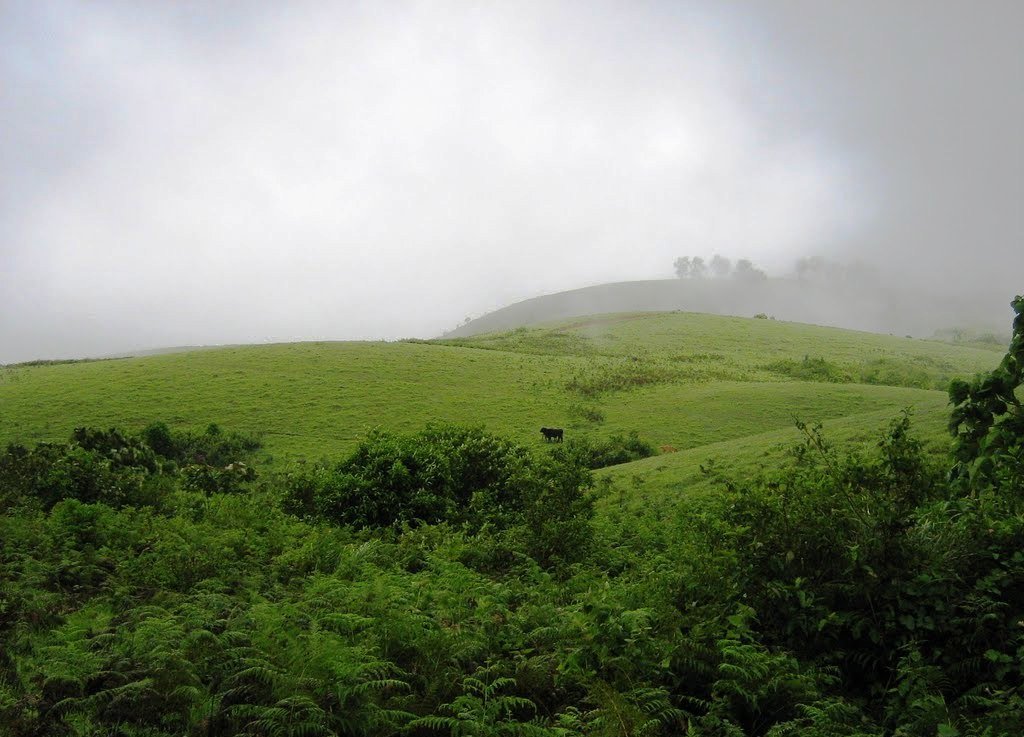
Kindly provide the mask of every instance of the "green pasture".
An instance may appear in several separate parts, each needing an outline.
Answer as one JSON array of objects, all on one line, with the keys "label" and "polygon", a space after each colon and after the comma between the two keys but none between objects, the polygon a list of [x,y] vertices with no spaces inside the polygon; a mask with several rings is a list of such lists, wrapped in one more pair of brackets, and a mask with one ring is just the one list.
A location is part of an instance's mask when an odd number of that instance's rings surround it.
[{"label": "green pasture", "polygon": [[606,420],[601,430],[626,434],[639,426],[643,428],[642,435],[657,446],[671,446],[680,451],[792,427],[797,419],[810,422],[830,420],[882,410],[893,414],[903,407],[922,408],[946,404],[946,396],[940,392],[898,387],[830,384],[803,382],[712,382],[696,386],[660,385],[617,394],[607,400]]},{"label": "green pasture", "polygon": [[[0,368],[0,443],[66,439],[72,428],[84,425],[138,429],[157,419],[179,428],[201,429],[212,421],[228,429],[263,435],[263,462],[274,464],[339,457],[374,427],[411,432],[430,422],[469,423],[540,447],[540,425],[567,427],[568,436],[602,437],[634,431],[657,446],[672,445],[681,451],[607,473],[618,481],[642,474],[646,488],[671,490],[694,481],[693,471],[711,450],[736,463],[790,435],[794,418],[855,426],[869,418],[885,418],[908,406],[917,410],[920,423],[941,415],[947,398],[939,388],[952,376],[968,376],[994,366],[1000,357],[991,351],[934,342],[782,322],[686,313],[632,313],[579,319],[474,338],[435,341],[306,343],[223,348],[105,361]],[[831,374],[819,376],[804,370],[809,359],[819,359]]]},{"label": "green pasture", "polygon": [[175,427],[201,429],[213,421],[226,429],[262,434],[267,455],[275,459],[317,459],[341,455],[375,427],[411,432],[429,422],[477,423],[521,440],[533,440],[541,423],[556,424],[564,419],[564,400],[557,381],[565,372],[566,359],[505,354],[424,344],[340,342],[237,347],[118,360],[7,369],[0,370],[0,442],[64,439],[76,425],[141,427],[157,419]]},{"label": "green pasture", "polygon": [[[687,500],[721,487],[725,481],[749,479],[760,471],[780,465],[787,453],[806,436],[792,422],[787,426],[748,434],[655,456],[631,463],[598,470],[598,488],[604,489],[599,504],[607,512],[665,515]],[[894,407],[819,420],[827,442],[856,451],[876,442],[899,411]],[[934,392],[906,406],[911,409],[914,434],[935,455],[948,450],[949,444],[946,428],[949,412],[945,397]]]},{"label": "green pasture", "polygon": [[593,316],[492,334],[442,341],[447,344],[517,352],[561,355],[654,356],[676,361],[710,361],[722,363],[739,371],[752,371],[780,359],[825,358],[838,364],[856,366],[876,361],[892,361],[910,367],[922,367],[936,377],[989,370],[999,360],[990,349],[956,345],[948,343],[780,321],[678,312],[665,313],[627,313]]}]

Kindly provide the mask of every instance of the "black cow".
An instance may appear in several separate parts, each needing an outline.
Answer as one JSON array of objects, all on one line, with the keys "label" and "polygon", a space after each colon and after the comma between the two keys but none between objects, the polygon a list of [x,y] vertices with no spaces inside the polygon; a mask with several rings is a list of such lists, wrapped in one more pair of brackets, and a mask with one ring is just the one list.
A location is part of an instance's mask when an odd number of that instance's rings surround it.
[{"label": "black cow", "polygon": [[564,429],[559,428],[552,428],[542,427],[540,430],[544,437],[545,441],[563,442]]}]

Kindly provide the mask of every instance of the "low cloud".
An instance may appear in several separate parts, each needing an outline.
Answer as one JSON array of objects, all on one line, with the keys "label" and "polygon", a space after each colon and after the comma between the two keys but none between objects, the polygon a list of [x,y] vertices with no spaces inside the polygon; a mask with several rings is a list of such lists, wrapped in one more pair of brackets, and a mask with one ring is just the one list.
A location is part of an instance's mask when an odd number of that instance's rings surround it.
[{"label": "low cloud", "polygon": [[[837,108],[795,64],[814,61],[789,55],[757,21],[757,6],[541,2],[477,7],[464,3],[307,3],[236,5],[65,2],[8,7],[0,35],[0,112],[9,128],[0,141],[4,173],[0,190],[0,361],[111,352],[174,344],[427,336],[515,299],[600,281],[669,276],[676,255],[722,252],[750,258],[770,271],[788,268],[798,255],[870,242],[872,229],[889,217],[869,165],[870,141],[859,146],[836,121],[815,124],[808,94],[832,112]],[[773,19],[791,32],[796,26],[781,14]]]}]

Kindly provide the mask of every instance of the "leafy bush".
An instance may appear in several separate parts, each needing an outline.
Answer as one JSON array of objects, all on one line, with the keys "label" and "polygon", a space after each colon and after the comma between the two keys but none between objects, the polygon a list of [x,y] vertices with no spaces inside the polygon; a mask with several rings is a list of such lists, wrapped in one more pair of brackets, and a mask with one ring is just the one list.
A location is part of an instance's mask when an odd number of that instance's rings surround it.
[{"label": "leafy bush", "polygon": [[345,460],[331,468],[317,467],[308,472],[293,473],[288,479],[285,508],[294,513],[358,527],[381,527],[469,519],[472,504],[490,503],[497,515],[503,502],[511,503],[515,485],[524,483],[530,472],[530,456],[527,450],[477,429],[438,426],[409,437],[376,430]]},{"label": "leafy bush", "polygon": [[191,431],[172,431],[165,423],[157,422],[149,425],[142,431],[141,436],[144,442],[156,453],[164,458],[183,464],[197,464],[221,467],[247,459],[261,447],[261,441],[257,437],[234,432],[224,433],[218,425],[211,423],[202,434]]},{"label": "leafy bush", "polygon": [[592,504],[585,494],[593,480],[572,454],[538,460],[526,448],[478,429],[447,425],[430,427],[414,436],[375,431],[349,457],[336,465],[290,474],[284,489],[284,508],[295,515],[361,528],[395,527],[448,522],[467,525],[471,530],[502,529],[521,524],[528,531],[532,551],[546,561],[566,555],[588,535]]},{"label": "leafy bush", "polygon": [[136,448],[98,448],[91,450],[76,443],[63,444],[40,444],[31,450],[18,446],[9,446],[0,457],[0,488],[4,489],[7,504],[12,504],[19,497],[37,500],[46,510],[64,499],[73,499],[88,503],[101,502],[114,507],[151,504],[157,501],[162,487],[152,479],[157,475],[151,454],[138,453]]},{"label": "leafy bush", "polygon": [[636,431],[631,431],[627,437],[617,433],[605,439],[596,441],[585,438],[573,438],[553,450],[554,454],[559,457],[572,459],[576,462],[592,470],[633,461],[652,456],[657,452],[651,443],[641,439]]},{"label": "leafy bush", "polygon": [[1007,353],[995,370],[970,382],[959,380],[952,383],[949,390],[950,400],[954,405],[948,428],[954,437],[954,466],[950,475],[960,487],[976,492],[991,488],[1020,497],[1024,492],[1024,408],[1019,397],[1024,381],[1024,297],[1019,296],[1011,303],[1016,314],[1013,323],[1013,333]]},{"label": "leafy bush", "polygon": [[839,454],[813,428],[795,453],[792,466],[754,482],[734,486],[720,508],[738,558],[736,587],[758,617],[754,635],[760,643],[795,655],[800,662],[824,663],[839,673],[846,695],[869,704],[868,715],[894,734],[1018,734],[1024,727],[1024,592],[1024,422],[1017,393],[1024,380],[1024,299],[1016,298],[1013,342],[998,369],[969,382],[954,382],[949,394],[955,406],[949,427],[955,438],[955,462],[948,484],[910,435],[907,415],[892,424],[873,458]]},{"label": "leafy bush", "polygon": [[144,469],[150,472],[156,472],[159,466],[156,455],[147,445],[136,438],[127,436],[115,427],[105,431],[84,427],[74,429],[71,438],[72,443],[87,451],[94,452],[108,460],[114,468],[126,468],[135,467]]},{"label": "leafy bush", "polygon": [[239,493],[247,489],[246,484],[255,480],[256,476],[256,470],[242,462],[235,462],[221,468],[215,466],[196,464],[187,465],[181,469],[182,485],[184,489],[192,491],[201,491],[207,494],[222,493]]},{"label": "leafy bush", "polygon": [[[176,462],[190,457],[207,458],[211,463],[192,463],[182,470],[183,488],[207,493],[240,491],[244,484],[255,479],[255,471],[237,459],[248,456],[258,445],[258,441],[238,434],[223,434],[213,425],[202,435],[172,432],[161,422],[148,427],[138,438],[117,429],[101,430],[83,427],[75,429],[68,444],[43,443],[30,450],[21,446],[10,446],[0,457],[0,505],[7,506],[22,498],[36,499],[46,510],[66,498],[88,503],[103,503],[113,507],[157,505],[167,495],[169,477],[177,475]],[[225,458],[235,458],[224,467],[213,465]]]}]

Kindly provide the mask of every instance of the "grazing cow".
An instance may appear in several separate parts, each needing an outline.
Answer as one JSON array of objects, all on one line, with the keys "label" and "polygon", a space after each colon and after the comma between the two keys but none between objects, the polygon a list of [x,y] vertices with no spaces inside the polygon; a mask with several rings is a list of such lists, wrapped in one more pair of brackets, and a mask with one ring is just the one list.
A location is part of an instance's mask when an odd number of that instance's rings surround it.
[{"label": "grazing cow", "polygon": [[677,448],[671,445],[664,445],[659,447],[660,453],[670,453],[677,452]]},{"label": "grazing cow", "polygon": [[559,428],[550,428],[542,427],[540,430],[544,437],[545,441],[563,442],[564,429]]}]

